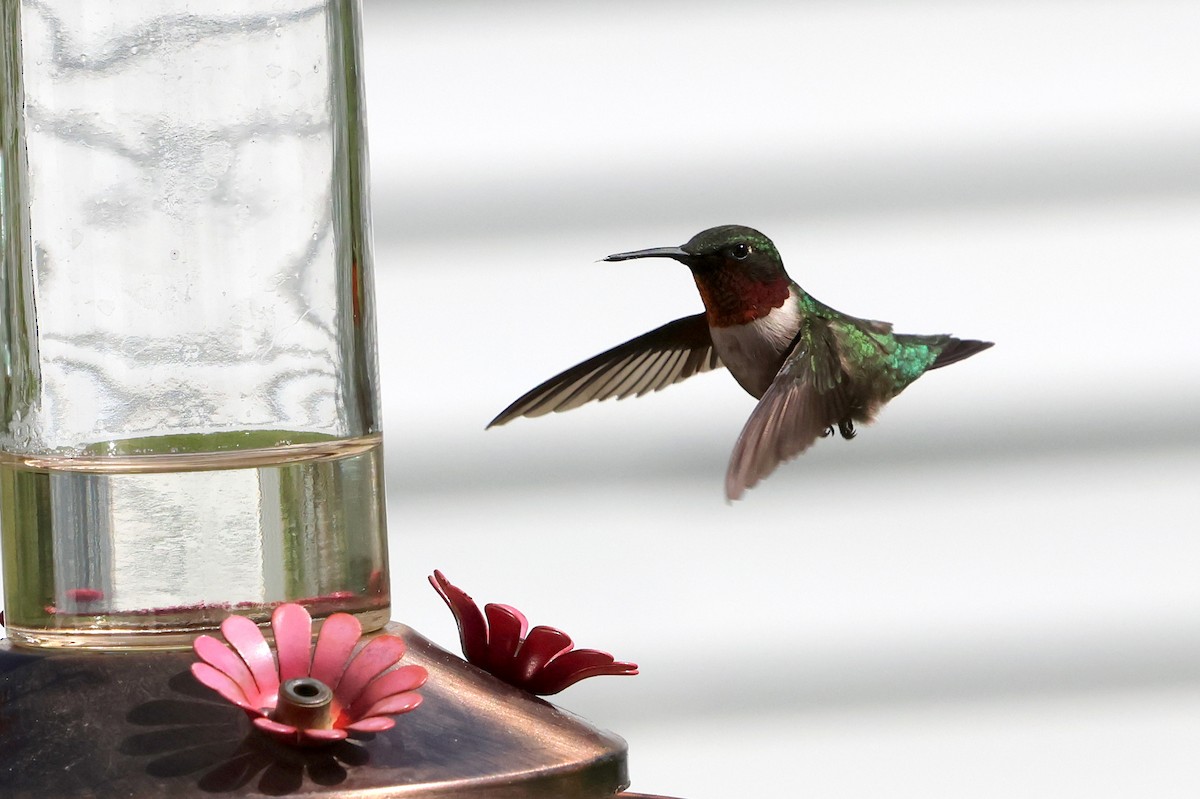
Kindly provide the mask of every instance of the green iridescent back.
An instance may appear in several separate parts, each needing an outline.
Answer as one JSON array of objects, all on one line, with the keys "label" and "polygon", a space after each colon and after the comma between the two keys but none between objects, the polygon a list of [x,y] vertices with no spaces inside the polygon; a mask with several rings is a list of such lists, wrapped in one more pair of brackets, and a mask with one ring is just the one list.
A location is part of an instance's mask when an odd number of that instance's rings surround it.
[{"label": "green iridescent back", "polygon": [[825,322],[834,338],[842,369],[860,389],[868,391],[874,400],[885,400],[897,394],[932,366],[951,337],[944,335],[920,335],[894,334],[889,323],[857,318],[841,313],[803,292],[801,302],[805,313]]}]

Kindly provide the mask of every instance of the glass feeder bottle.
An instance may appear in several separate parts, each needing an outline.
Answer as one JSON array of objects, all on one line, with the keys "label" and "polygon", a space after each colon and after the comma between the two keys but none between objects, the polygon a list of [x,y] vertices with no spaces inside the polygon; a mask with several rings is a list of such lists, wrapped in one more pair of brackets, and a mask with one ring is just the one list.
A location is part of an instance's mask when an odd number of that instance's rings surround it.
[{"label": "glass feeder bottle", "polygon": [[281,601],[301,601],[318,618],[336,611],[355,613],[368,631],[381,627],[390,616],[357,0],[0,0],[0,530],[8,636],[25,646],[178,647],[234,611],[262,622]]}]

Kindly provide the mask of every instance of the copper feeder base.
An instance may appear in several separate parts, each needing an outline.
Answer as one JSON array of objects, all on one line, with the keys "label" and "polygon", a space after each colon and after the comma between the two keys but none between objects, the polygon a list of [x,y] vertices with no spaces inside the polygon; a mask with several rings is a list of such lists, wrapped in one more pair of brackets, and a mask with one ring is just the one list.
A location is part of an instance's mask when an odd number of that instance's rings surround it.
[{"label": "copper feeder base", "polygon": [[424,665],[430,673],[421,708],[397,718],[397,726],[386,732],[315,749],[290,748],[256,732],[244,714],[195,681],[189,671],[192,652],[94,653],[22,649],[0,639],[0,794],[13,799],[88,797],[208,797],[226,792],[255,797],[435,797],[449,799],[544,797],[559,799],[612,797],[629,785],[625,741],[549,704],[505,684],[448,653],[404,625],[392,623],[385,631],[403,637],[410,648],[404,662]]}]

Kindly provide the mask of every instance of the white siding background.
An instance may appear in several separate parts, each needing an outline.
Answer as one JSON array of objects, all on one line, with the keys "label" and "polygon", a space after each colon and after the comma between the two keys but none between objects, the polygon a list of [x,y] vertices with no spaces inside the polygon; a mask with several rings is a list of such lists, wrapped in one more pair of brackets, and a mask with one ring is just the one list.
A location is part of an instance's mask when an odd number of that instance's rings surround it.
[{"label": "white siding background", "polygon": [[[1120,0],[768,2],[401,2],[366,0],[365,35],[395,614],[451,649],[457,641],[450,615],[423,579],[436,566],[481,601],[501,601],[643,667],[638,678],[596,678],[557,697],[555,702],[628,739],[634,789],[692,797],[1194,797],[1200,793],[1200,197],[1200,3]],[[753,403],[725,373],[705,375],[645,399],[605,403],[484,432],[486,422],[520,393],[575,362],[701,306],[686,269],[669,261],[597,263],[608,252],[681,243],[703,227],[732,221],[757,227],[776,240],[794,278],[826,303],[915,332],[949,332],[997,341],[995,349],[918,381],[853,442],[825,441],[729,507],[721,495],[726,458]]]}]

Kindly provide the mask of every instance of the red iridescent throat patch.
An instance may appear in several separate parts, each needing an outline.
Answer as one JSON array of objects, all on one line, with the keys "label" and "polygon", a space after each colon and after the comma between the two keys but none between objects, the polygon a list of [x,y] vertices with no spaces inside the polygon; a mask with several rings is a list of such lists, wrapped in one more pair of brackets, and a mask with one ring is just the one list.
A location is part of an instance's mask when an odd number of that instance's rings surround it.
[{"label": "red iridescent throat patch", "polygon": [[712,272],[694,273],[695,282],[706,307],[708,323],[713,327],[728,327],[748,323],[766,316],[775,308],[781,307],[789,297],[789,280],[785,275],[764,282],[734,270],[721,269]]}]

